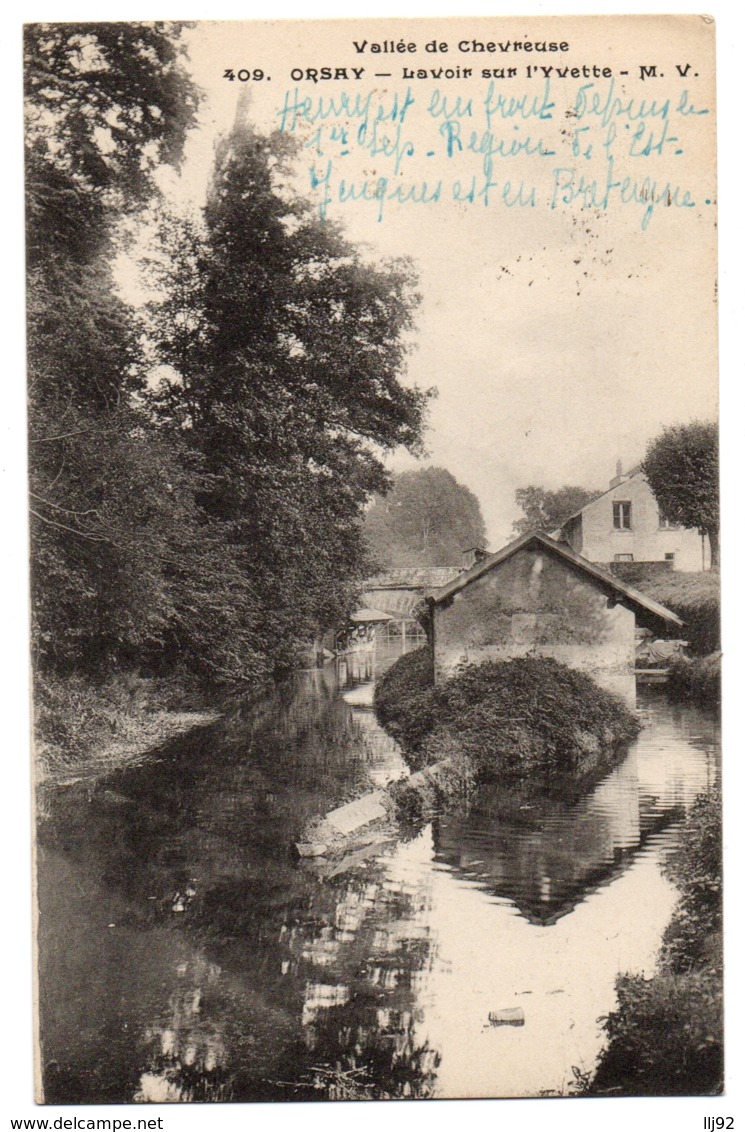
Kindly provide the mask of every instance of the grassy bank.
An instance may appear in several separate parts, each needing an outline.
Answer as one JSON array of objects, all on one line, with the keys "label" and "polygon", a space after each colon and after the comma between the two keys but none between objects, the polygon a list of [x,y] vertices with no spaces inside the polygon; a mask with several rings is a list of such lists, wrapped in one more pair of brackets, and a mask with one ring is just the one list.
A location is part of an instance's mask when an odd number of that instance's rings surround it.
[{"label": "grassy bank", "polygon": [[218,713],[207,709],[196,687],[184,681],[149,678],[127,673],[94,685],[76,676],[64,678],[37,678],[34,689],[34,714],[36,773],[38,783],[61,783],[99,775],[135,762],[166,740],[193,727],[214,720]]},{"label": "grassy bank", "polygon": [[[455,783],[458,794],[481,782],[528,783],[532,789],[549,792],[590,775],[613,761],[618,751],[638,733],[638,721],[621,702],[598,686],[590,677],[548,658],[523,658],[464,667],[447,680],[434,687],[431,650],[426,646],[400,658],[377,685],[374,704],[379,721],[400,742],[405,757],[414,770],[447,759],[449,768],[442,790]],[[417,804],[404,783],[399,789],[401,806],[415,810]]]},{"label": "grassy bank", "polygon": [[587,1093],[591,1095],[641,1096],[714,1095],[723,1091],[722,1031],[723,1027],[722,934],[721,794],[717,789],[697,800],[683,830],[680,849],[670,858],[666,871],[682,893],[663,939],[659,972],[652,980],[626,974],[617,980],[618,1008],[603,1022],[608,1042]]}]

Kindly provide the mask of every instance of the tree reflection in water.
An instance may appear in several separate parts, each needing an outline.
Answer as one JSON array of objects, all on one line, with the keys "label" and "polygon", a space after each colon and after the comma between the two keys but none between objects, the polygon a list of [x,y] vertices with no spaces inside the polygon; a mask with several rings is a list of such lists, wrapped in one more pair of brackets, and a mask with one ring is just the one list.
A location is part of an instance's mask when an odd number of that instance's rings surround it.
[{"label": "tree reflection in water", "polygon": [[[378,861],[332,884],[315,882],[315,897],[278,928],[272,972],[259,986],[254,979],[252,996],[241,995],[241,1019],[226,998],[226,986],[239,974],[234,955],[224,968],[199,956],[177,967],[178,984],[160,1021],[143,1028],[147,1060],[134,1100],[143,1101],[233,1101],[295,1099],[417,1098],[431,1095],[440,1056],[414,1036],[421,1017],[415,1006],[416,977],[429,964],[431,947],[425,923],[429,900],[420,885],[401,886],[390,883],[384,861]],[[229,929],[246,941],[242,926],[232,921]],[[263,957],[254,949],[252,958],[261,966]]]},{"label": "tree reflection in water", "polygon": [[[292,681],[258,704],[242,705],[220,723],[169,744],[145,765],[120,772],[93,787],[81,784],[51,791],[38,831],[40,1019],[46,1095],[48,1103],[120,1103],[130,1101],[249,1101],[454,1095],[477,1061],[486,1067],[473,1089],[539,1088],[567,1070],[564,1041],[574,975],[574,1010],[590,1059],[596,1050],[595,1019],[613,1002],[614,957],[586,934],[614,905],[610,878],[646,836],[656,844],[657,832],[716,772],[716,739],[690,711],[677,720],[668,707],[639,741],[639,766],[630,760],[586,796],[524,809],[530,800],[516,798],[509,814],[503,797],[485,792],[465,814],[443,816],[433,836],[383,849],[375,859],[349,856],[343,873],[293,864],[288,851],[308,821],[386,774],[393,767],[391,746],[378,742],[373,719],[340,698],[335,674],[327,670]],[[509,1004],[516,991],[531,992],[531,1014],[542,1021],[506,1035],[488,1028],[488,1010]],[[630,963],[652,937],[630,922]],[[346,686],[361,703],[356,681],[368,672],[347,673]],[[545,925],[560,912],[552,955]],[[541,964],[549,964],[557,981],[540,987]],[[567,989],[561,1011],[548,996],[558,985]],[[608,896],[582,903],[596,881]],[[577,953],[593,957],[585,972],[571,962]],[[556,1047],[555,1064],[545,1065],[549,1038]],[[567,914],[577,901],[585,915]]]}]

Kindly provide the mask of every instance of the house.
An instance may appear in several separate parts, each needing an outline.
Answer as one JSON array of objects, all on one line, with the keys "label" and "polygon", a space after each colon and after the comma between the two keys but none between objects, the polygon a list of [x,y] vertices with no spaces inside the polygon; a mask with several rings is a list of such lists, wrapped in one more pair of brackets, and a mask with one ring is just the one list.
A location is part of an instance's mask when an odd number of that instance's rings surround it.
[{"label": "house", "polygon": [[668,563],[668,569],[687,571],[701,571],[710,567],[709,542],[695,530],[671,523],[662,516],[650,487],[638,465],[623,474],[619,460],[615,476],[610,482],[609,488],[567,519],[558,530],[551,532],[553,537],[565,542],[585,558],[594,563]]},{"label": "house", "polygon": [[681,629],[683,622],[668,609],[546,534],[533,533],[524,535],[494,554],[487,555],[435,592],[429,599],[436,680],[441,680],[461,664],[528,656],[548,656],[586,673],[633,705],[635,701],[635,640],[637,627],[649,629],[656,638]]}]

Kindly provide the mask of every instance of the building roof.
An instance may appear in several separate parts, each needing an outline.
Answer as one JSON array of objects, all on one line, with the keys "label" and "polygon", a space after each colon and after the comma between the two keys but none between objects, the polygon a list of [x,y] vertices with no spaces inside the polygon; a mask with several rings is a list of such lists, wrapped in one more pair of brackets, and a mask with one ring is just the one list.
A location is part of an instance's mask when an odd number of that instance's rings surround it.
[{"label": "building roof", "polygon": [[565,560],[572,566],[588,575],[610,591],[622,598],[625,603],[653,614],[659,618],[675,625],[682,626],[683,622],[676,614],[641,591],[620,580],[608,571],[584,558],[567,545],[539,532],[524,535],[482,560],[437,591],[430,600],[436,605],[448,599],[477,579],[518,552],[533,545],[549,552]]},{"label": "building roof", "polygon": [[365,592],[378,589],[431,589],[441,587],[458,575],[461,567],[455,566],[429,566],[427,567],[410,567],[394,568],[387,571],[366,581],[363,586]]},{"label": "building roof", "polygon": [[349,621],[353,623],[364,623],[368,624],[372,623],[387,622],[393,619],[388,613],[375,609],[364,607],[356,610],[349,616]]}]

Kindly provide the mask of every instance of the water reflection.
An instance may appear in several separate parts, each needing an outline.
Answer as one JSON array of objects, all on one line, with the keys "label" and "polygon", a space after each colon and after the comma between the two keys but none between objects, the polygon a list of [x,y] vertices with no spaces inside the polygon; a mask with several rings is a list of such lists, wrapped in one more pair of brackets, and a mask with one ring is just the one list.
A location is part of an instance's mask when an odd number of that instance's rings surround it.
[{"label": "water reflection", "polygon": [[712,724],[702,718],[698,721],[706,736],[680,735],[680,716],[673,715],[666,704],[652,701],[645,709],[645,730],[624,761],[583,798],[565,801],[558,798],[525,800],[525,796],[496,786],[482,790],[465,817],[443,819],[438,828],[438,858],[497,896],[511,900],[525,917],[538,924],[548,924],[569,913],[578,901],[586,898],[589,888],[607,884],[627,866],[627,857],[680,821],[692,799],[712,783],[717,767],[716,742]]},{"label": "water reflection", "polygon": [[[573,1065],[591,1065],[600,1044],[596,1018],[612,1007],[616,972],[650,967],[676,894],[657,869],[682,812],[716,774],[717,734],[707,718],[651,698],[644,709],[648,725],[628,758],[583,798],[534,802],[489,790],[466,812],[450,815],[412,837],[320,872],[292,862],[288,849],[310,817],[403,772],[397,747],[376,725],[370,706],[374,676],[392,657],[358,654],[339,666],[303,674],[258,703],[238,706],[228,719],[166,745],[149,765],[121,772],[96,785],[58,788],[39,830],[40,986],[45,1089],[49,1102],[325,1099],[331,1097],[518,1095],[565,1088]],[[526,1026],[494,1029],[488,1012],[516,1005],[525,1008]]]},{"label": "water reflection", "polygon": [[154,1023],[144,1029],[144,1042],[149,1047],[148,1070],[141,1074],[139,1088],[132,1099],[136,1102],[217,1101],[229,1098],[226,1069],[230,1061],[225,1036],[216,1025],[214,1018],[205,1020],[202,1005],[206,993],[217,984],[221,974],[220,967],[196,955],[191,961],[183,961],[176,966],[176,975],[180,981],[169,998],[168,1015],[160,1024]]}]

